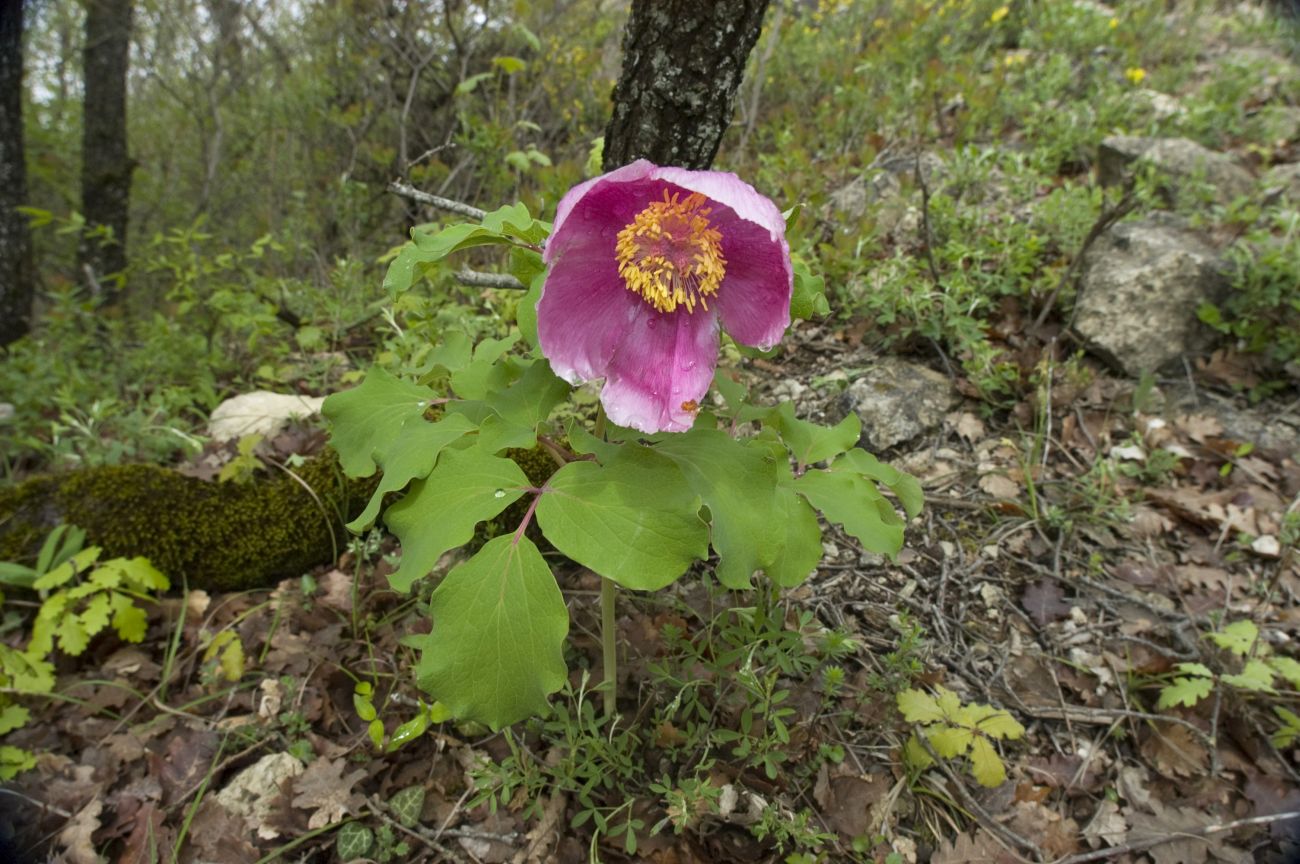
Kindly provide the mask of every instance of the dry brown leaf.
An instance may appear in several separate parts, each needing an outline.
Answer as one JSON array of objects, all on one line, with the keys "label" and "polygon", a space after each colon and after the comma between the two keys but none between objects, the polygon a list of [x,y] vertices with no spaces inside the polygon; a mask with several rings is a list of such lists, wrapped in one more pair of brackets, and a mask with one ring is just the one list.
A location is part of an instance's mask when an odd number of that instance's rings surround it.
[{"label": "dry brown leaf", "polygon": [[828,826],[847,838],[879,833],[881,818],[879,806],[888,794],[891,784],[885,775],[873,774],[862,777],[854,776],[835,777],[830,779],[828,796],[822,812]]},{"label": "dry brown leaf", "polygon": [[1079,824],[1072,818],[1066,817],[1036,801],[1021,801],[1016,804],[1009,826],[1016,833],[1022,837],[1031,838],[1051,859],[1061,858],[1079,851]]},{"label": "dry brown leaf", "polygon": [[211,765],[211,760],[217,749],[218,737],[214,731],[204,728],[196,729],[182,728],[167,740],[165,754],[149,753],[148,758],[151,773],[157,778],[164,792],[164,803],[169,806],[193,792]]},{"label": "dry brown leaf", "polygon": [[1191,414],[1178,417],[1175,421],[1175,427],[1193,441],[1199,443],[1204,443],[1208,438],[1221,436],[1223,429],[1222,423],[1215,416],[1203,414]]},{"label": "dry brown leaf", "polygon": [[1021,606],[1039,626],[1044,626],[1054,621],[1061,620],[1069,615],[1071,606],[1065,599],[1065,592],[1055,580],[1045,578],[1026,586],[1021,597]]},{"label": "dry brown leaf", "polygon": [[1013,499],[1018,497],[1021,491],[1021,485],[1003,474],[989,473],[980,477],[979,482],[980,489],[992,497],[1004,499]]},{"label": "dry brown leaf", "polygon": [[1208,763],[1208,754],[1201,740],[1189,729],[1181,724],[1156,722],[1149,728],[1141,744],[1141,751],[1150,764],[1162,775],[1173,780],[1199,775],[1203,773]]},{"label": "dry brown leaf", "polygon": [[930,860],[931,864],[1019,864],[1018,859],[1009,852],[990,835],[978,828],[973,835],[959,834],[954,842],[943,841]]},{"label": "dry brown leaf", "polygon": [[294,780],[295,795],[291,802],[295,808],[314,811],[309,820],[308,827],[313,830],[338,822],[345,816],[358,811],[363,801],[362,795],[352,793],[352,787],[367,775],[364,770],[358,770],[344,776],[343,772],[348,764],[342,759],[331,760],[319,758]]},{"label": "dry brown leaf", "polygon": [[209,797],[204,799],[191,824],[186,847],[183,851],[182,860],[186,864],[200,860],[206,864],[245,864],[258,858],[257,850],[248,839],[248,829],[244,819],[240,816],[231,812],[213,798]]},{"label": "dry brown leaf", "polygon": [[320,578],[319,583],[323,590],[318,599],[324,606],[343,612],[350,612],[353,607],[353,591],[354,581],[353,577],[338,569],[333,569]]},{"label": "dry brown leaf", "polygon": [[1120,812],[1119,806],[1111,800],[1103,799],[1089,822],[1083,829],[1082,835],[1091,849],[1097,849],[1104,843],[1108,846],[1117,846],[1126,843],[1128,834],[1128,822]]},{"label": "dry brown leaf", "polygon": [[1146,854],[1157,864],[1205,864],[1209,861],[1225,864],[1251,864],[1253,858],[1250,854],[1227,844],[1225,834],[1219,833],[1203,836],[1199,833],[1208,826],[1222,821],[1219,817],[1202,809],[1187,807],[1162,807],[1152,800],[1156,812],[1151,814],[1127,811],[1131,826],[1129,842],[1139,844],[1154,840],[1162,841],[1146,850]]},{"label": "dry brown leaf", "polygon": [[102,802],[97,796],[79,810],[58,833],[57,841],[64,850],[66,859],[69,864],[99,864],[100,858],[93,846],[92,835],[101,825],[100,814],[103,808]]},{"label": "dry brown leaf", "polygon": [[164,825],[165,813],[156,804],[149,802],[140,807],[135,815],[133,827],[117,860],[117,864],[151,864],[168,859],[174,841],[173,832]]}]

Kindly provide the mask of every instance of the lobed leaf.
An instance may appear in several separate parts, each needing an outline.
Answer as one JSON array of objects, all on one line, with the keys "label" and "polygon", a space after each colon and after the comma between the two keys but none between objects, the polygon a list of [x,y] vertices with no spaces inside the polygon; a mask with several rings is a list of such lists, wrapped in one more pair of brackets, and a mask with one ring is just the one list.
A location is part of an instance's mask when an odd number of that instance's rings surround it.
[{"label": "lobed leaf", "polygon": [[469,542],[477,523],[495,516],[523,495],[530,482],[523,472],[512,460],[484,454],[476,450],[446,451],[435,468],[425,479],[414,482],[406,495],[387,510],[384,521],[402,543],[402,559],[398,570],[388,578],[396,591],[406,592],[416,580],[427,574],[445,551]]},{"label": "lobed leaf", "polygon": [[846,451],[857,443],[861,434],[861,421],[856,414],[851,413],[833,427],[822,426],[795,417],[793,403],[786,401],[771,410],[764,423],[775,427],[800,466],[821,462]]},{"label": "lobed leaf", "polygon": [[793,487],[830,520],[839,524],[850,534],[859,540],[866,550],[891,555],[896,554],[903,544],[904,527],[901,519],[871,481],[856,472],[836,470],[811,470],[794,480]]},{"label": "lobed leaf", "polygon": [[972,775],[981,785],[990,788],[999,787],[1006,779],[1006,772],[1004,764],[991,743],[986,738],[976,737],[972,742],[970,752]]},{"label": "lobed leaf", "polygon": [[406,419],[397,436],[382,454],[376,454],[376,461],[383,469],[383,476],[362,513],[346,526],[353,532],[364,531],[375,522],[385,496],[403,488],[412,480],[425,478],[432,471],[442,450],[476,428],[474,423],[462,415],[449,413],[437,422],[427,422],[422,413]]},{"label": "lobed leaf", "polygon": [[338,453],[341,465],[347,474],[354,477],[366,477],[374,473],[377,467],[374,455],[386,453],[399,436],[407,420],[422,417],[434,394],[428,388],[400,380],[376,366],[368,372],[361,385],[327,397],[321,411],[331,424],[331,444]]},{"label": "lobed leaf", "polygon": [[896,701],[898,709],[907,722],[928,724],[943,721],[945,716],[934,697],[920,690],[909,688],[897,694]]}]

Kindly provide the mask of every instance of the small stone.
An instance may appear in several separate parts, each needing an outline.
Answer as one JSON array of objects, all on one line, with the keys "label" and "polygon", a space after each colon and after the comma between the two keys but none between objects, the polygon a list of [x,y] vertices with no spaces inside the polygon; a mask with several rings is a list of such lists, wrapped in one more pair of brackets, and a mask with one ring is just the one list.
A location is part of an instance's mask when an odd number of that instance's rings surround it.
[{"label": "small stone", "polygon": [[939,426],[945,416],[960,399],[951,382],[947,377],[924,366],[896,358],[884,357],[852,382],[842,398],[848,409],[856,412],[862,422],[862,441],[868,449],[876,453],[913,439]]},{"label": "small stone", "polygon": [[1140,161],[1152,165],[1164,176],[1171,192],[1193,181],[1201,181],[1213,189],[1215,200],[1224,205],[1251,193],[1255,184],[1251,174],[1226,155],[1206,148],[1189,139],[1181,138],[1157,138],[1126,136],[1110,136],[1103,140],[1099,150],[1098,171],[1101,182],[1107,186],[1121,183],[1133,164]]},{"label": "small stone", "polygon": [[1212,345],[1216,335],[1197,319],[1197,310],[1204,302],[1219,302],[1227,288],[1215,252],[1196,235],[1155,219],[1121,223],[1108,230],[1085,257],[1076,307],[1076,328],[1096,354],[1131,375],[1156,370],[1190,352],[1197,352]]},{"label": "small stone", "polygon": [[1280,555],[1280,544],[1277,538],[1271,535],[1261,535],[1254,540],[1251,544],[1251,549],[1257,554],[1267,557],[1275,558]]}]

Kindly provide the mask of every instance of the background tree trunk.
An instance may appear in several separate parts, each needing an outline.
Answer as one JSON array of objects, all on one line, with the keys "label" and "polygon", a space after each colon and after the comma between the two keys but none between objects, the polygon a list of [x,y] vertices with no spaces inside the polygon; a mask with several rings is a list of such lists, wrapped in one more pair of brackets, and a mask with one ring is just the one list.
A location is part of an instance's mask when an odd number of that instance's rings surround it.
[{"label": "background tree trunk", "polygon": [[605,136],[603,164],[606,171],[644,157],[658,164],[705,170],[711,165],[730,120],[748,55],[758,39],[769,0],[634,0],[624,37],[622,74],[614,92],[614,106]]},{"label": "background tree trunk", "polygon": [[[104,281],[105,277],[121,273],[127,265],[126,250],[129,194],[133,165],[127,153],[127,77],[132,16],[131,0],[87,0],[84,56],[85,98],[83,110],[82,187],[82,209],[88,228],[78,250],[78,274],[91,291],[102,290],[110,303],[116,298],[117,288]],[[112,231],[112,242],[106,242],[91,230],[94,226],[105,226]]]},{"label": "background tree trunk", "polygon": [[22,34],[23,0],[0,0],[0,346],[8,345],[26,333],[29,327],[34,288],[34,278],[30,232],[27,219],[14,208],[27,203],[27,188],[23,141],[22,105],[23,101],[23,67]]}]

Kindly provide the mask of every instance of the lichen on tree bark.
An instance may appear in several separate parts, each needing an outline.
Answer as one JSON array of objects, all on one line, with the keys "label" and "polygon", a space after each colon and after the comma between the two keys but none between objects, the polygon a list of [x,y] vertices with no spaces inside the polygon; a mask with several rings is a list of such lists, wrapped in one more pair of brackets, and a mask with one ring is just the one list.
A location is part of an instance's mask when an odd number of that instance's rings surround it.
[{"label": "lichen on tree bark", "polygon": [[672,165],[698,170],[710,167],[729,124],[746,61],[761,32],[763,17],[770,0],[720,0],[704,3],[694,0],[634,0],[625,34],[622,74],[614,92],[614,107],[606,130],[603,163],[607,171],[643,157],[659,165]]}]

